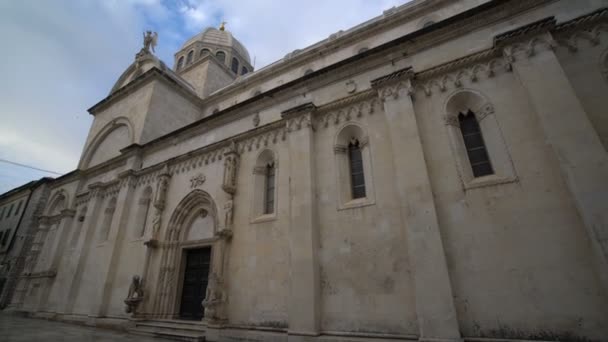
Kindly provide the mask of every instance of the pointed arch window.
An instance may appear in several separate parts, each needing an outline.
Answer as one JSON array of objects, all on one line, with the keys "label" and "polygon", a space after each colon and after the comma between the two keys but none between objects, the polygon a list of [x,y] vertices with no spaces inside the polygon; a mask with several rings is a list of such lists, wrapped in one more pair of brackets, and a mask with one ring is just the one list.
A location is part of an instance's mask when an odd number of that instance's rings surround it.
[{"label": "pointed arch window", "polygon": [[272,214],[274,211],[274,202],[275,180],[275,170],[274,163],[270,163],[266,166],[265,175],[265,197],[264,214]]},{"label": "pointed arch window", "polygon": [[351,186],[352,199],[362,198],[366,197],[365,183],[363,165],[362,153],[360,144],[357,139],[352,139],[348,146],[348,153],[350,170]]},{"label": "pointed arch window", "polygon": [[467,153],[474,177],[480,177],[494,173],[488,154],[479,124],[474,113],[470,110],[465,114],[461,113],[458,115],[459,125]]},{"label": "pointed arch window", "polygon": [[182,56],[178,59],[177,70],[178,70],[182,69],[184,61],[184,57]]},{"label": "pointed arch window", "polygon": [[201,57],[210,53],[210,50],[205,48],[200,51],[200,55],[198,56],[202,56]]}]

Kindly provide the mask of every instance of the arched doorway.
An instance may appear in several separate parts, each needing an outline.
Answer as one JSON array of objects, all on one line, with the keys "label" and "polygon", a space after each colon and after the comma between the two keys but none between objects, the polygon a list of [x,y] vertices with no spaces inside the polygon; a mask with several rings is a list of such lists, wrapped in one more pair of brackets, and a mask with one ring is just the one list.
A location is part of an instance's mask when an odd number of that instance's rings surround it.
[{"label": "arched doorway", "polygon": [[210,274],[213,270],[215,248],[213,246],[218,240],[216,233],[218,225],[218,217],[216,205],[210,195],[204,191],[197,189],[188,194],[178,205],[173,213],[165,231],[163,238],[159,243],[161,253],[160,268],[158,275],[157,295],[155,301],[154,310],[161,318],[199,320],[203,318],[203,312],[202,302],[204,298]]}]

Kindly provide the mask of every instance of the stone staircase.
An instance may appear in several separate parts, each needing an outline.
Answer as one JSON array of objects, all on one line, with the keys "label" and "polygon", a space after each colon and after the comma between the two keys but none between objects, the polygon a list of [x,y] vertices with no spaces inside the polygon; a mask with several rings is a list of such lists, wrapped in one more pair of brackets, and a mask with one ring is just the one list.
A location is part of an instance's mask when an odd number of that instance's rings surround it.
[{"label": "stone staircase", "polygon": [[180,341],[199,342],[205,342],[205,326],[199,321],[173,320],[145,320],[143,321],[135,321],[135,327],[128,330],[129,332],[140,335],[158,337]]}]

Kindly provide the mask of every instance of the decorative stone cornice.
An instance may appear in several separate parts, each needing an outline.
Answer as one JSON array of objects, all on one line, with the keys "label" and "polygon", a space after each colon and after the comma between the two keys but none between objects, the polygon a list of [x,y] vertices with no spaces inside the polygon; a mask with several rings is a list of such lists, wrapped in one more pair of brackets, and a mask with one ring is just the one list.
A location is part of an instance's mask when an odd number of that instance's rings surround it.
[{"label": "decorative stone cornice", "polygon": [[416,75],[415,86],[416,90],[423,91],[426,96],[431,96],[434,90],[445,92],[449,87],[458,88],[463,87],[464,82],[476,83],[481,77],[492,78],[499,72],[511,72],[511,65],[500,53],[497,49],[491,49],[450,62],[422,72]]},{"label": "decorative stone cornice", "polygon": [[281,116],[285,121],[286,132],[298,131],[304,127],[308,127],[314,129],[312,118],[312,114],[318,109],[313,103],[309,102],[289,109],[281,112]]},{"label": "decorative stone cornice", "polygon": [[387,85],[388,84],[395,83],[404,80],[410,79],[414,77],[414,73],[411,67],[406,68],[402,69],[376,79],[372,80],[371,83],[372,87],[379,88]]},{"label": "decorative stone cornice", "polygon": [[377,97],[377,92],[373,89],[369,89],[364,91],[357,93],[347,97],[342,98],[324,105],[318,107],[316,113],[318,114],[322,114],[339,109],[357,103]]},{"label": "decorative stone cornice", "polygon": [[[512,68],[511,64],[516,60],[516,56],[520,54],[527,58],[533,57],[541,48],[554,49],[558,43],[568,47],[572,52],[576,51],[576,45],[573,39],[585,38],[593,44],[599,42],[599,34],[603,31],[608,31],[607,18],[608,9],[602,9],[589,14],[558,25],[553,17],[546,18],[523,26],[496,36],[494,40],[494,47],[423,71],[415,74],[414,86],[417,91],[423,91],[427,96],[431,96],[435,88],[444,93],[450,87],[458,88],[463,87],[464,82],[476,83],[481,76],[492,78],[499,72],[510,72]],[[558,34],[564,36],[563,32],[569,32],[574,38],[564,38],[554,41],[551,35]]]},{"label": "decorative stone cornice", "polygon": [[557,25],[554,30],[557,43],[560,45],[567,47],[570,52],[574,53],[578,51],[580,47],[579,43],[581,40],[588,41],[593,46],[599,45],[600,41],[600,36],[602,32],[608,32],[608,10],[606,7],[564,23]]},{"label": "decorative stone cornice", "polygon": [[497,35],[494,39],[494,47],[500,47],[520,41],[524,39],[529,38],[528,39],[541,33],[548,32],[556,26],[556,21],[554,17],[548,17],[532,23],[522,26],[510,31]]},{"label": "decorative stone cornice", "polygon": [[343,122],[350,121],[356,118],[361,118],[364,114],[371,115],[377,111],[377,108],[380,104],[375,88],[370,90],[336,101],[322,107],[316,114],[316,120],[319,124],[318,127],[327,128],[331,124],[337,125]]}]

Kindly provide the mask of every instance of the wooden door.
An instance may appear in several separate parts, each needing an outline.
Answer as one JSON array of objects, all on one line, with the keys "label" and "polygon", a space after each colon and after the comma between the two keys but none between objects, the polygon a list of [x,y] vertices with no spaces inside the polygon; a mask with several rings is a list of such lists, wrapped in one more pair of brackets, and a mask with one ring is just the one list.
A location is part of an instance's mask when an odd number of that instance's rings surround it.
[{"label": "wooden door", "polygon": [[203,316],[203,311],[202,302],[204,299],[208,282],[208,278],[210,266],[211,247],[205,248],[186,250],[186,265],[184,274],[180,310],[180,318],[192,320],[201,320]]}]

